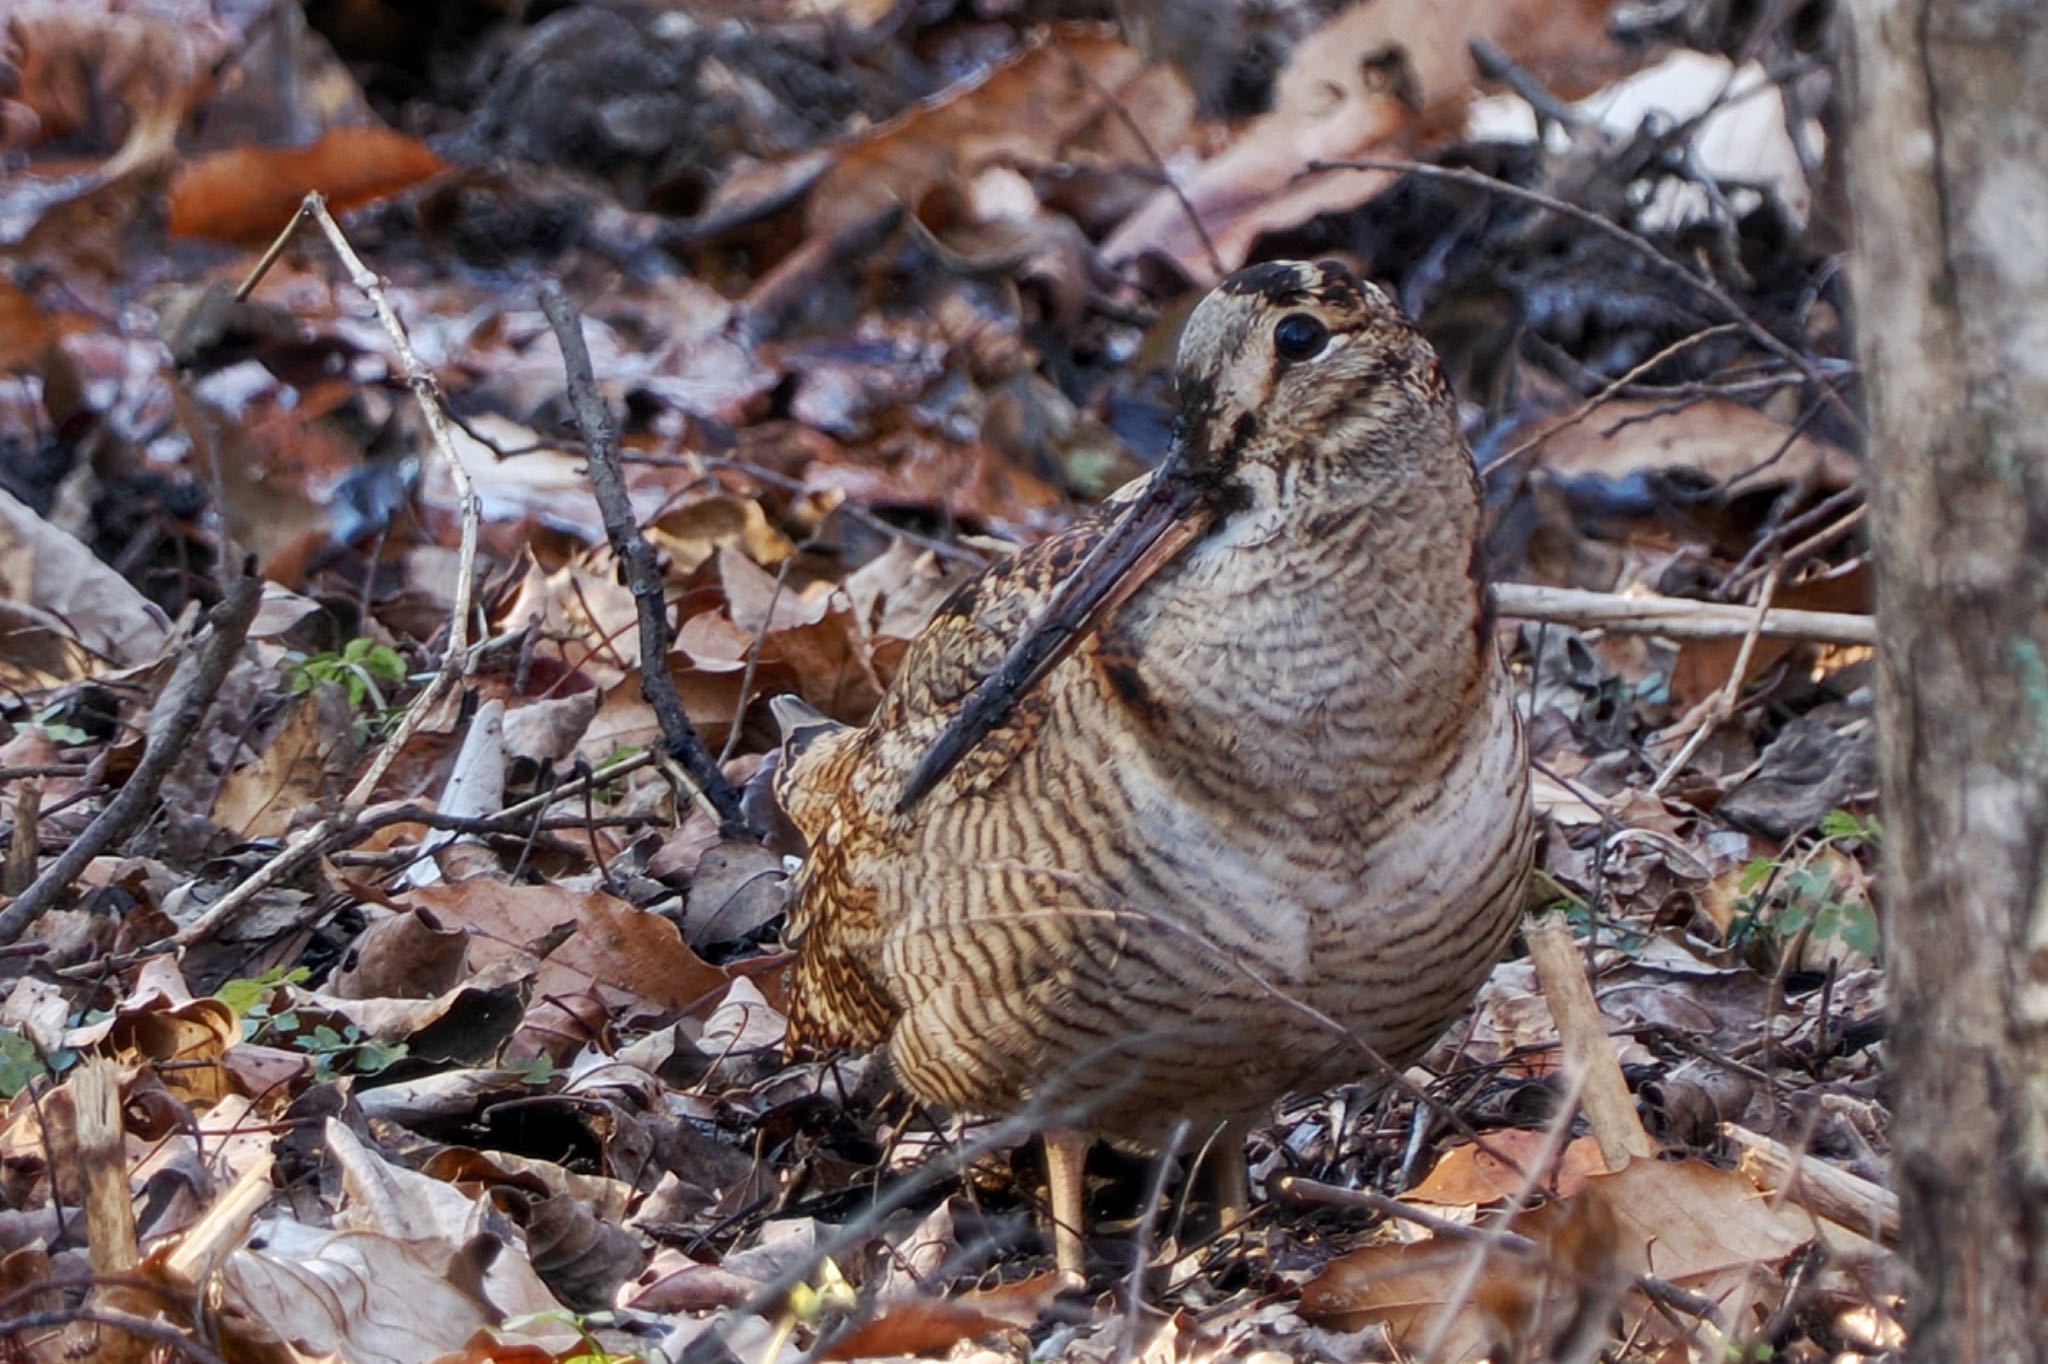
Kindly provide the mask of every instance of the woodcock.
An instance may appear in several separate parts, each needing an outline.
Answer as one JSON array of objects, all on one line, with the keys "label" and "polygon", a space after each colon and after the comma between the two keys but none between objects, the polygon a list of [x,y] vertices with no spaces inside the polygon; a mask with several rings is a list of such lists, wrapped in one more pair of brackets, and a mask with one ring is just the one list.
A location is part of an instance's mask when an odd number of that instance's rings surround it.
[{"label": "woodcock", "polygon": [[865,729],[794,726],[778,784],[783,806],[809,845],[793,908],[792,1036],[803,1043],[885,1049],[895,1077],[920,1102],[1043,1120],[1059,1268],[1079,1272],[1083,1136],[1156,1147],[1184,1120],[1199,1143],[1221,1124],[1225,1184],[1243,1190],[1243,1127],[1283,1094],[1379,1076],[1414,1059],[1470,1001],[1511,934],[1531,857],[1525,751],[1479,565],[1480,495],[1454,401],[1431,349],[1382,292],[1335,263],[1267,263],[1232,275],[1192,311],[1177,352],[1179,407],[1170,454],[1154,474],[1087,519],[987,570],[955,592],[907,652],[891,688]]}]

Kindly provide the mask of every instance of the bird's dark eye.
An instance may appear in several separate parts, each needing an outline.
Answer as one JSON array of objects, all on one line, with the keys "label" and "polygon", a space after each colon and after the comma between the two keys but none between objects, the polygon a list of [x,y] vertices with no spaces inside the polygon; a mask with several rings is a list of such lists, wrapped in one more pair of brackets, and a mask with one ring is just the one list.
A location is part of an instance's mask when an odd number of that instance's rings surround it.
[{"label": "bird's dark eye", "polygon": [[1320,353],[1328,342],[1330,334],[1324,323],[1309,313],[1295,312],[1282,317],[1275,326],[1274,342],[1277,353],[1282,359],[1293,362],[1308,360]]}]

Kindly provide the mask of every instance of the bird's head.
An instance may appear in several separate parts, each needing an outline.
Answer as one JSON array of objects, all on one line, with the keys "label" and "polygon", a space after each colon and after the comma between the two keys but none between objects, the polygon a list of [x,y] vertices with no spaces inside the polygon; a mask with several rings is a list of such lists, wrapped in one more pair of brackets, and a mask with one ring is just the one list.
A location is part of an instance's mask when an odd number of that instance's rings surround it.
[{"label": "bird's head", "polygon": [[1182,333],[1177,360],[1178,410],[1172,452],[1159,473],[1164,480],[1236,489],[1241,498],[1284,479],[1310,486],[1406,459],[1414,449],[1458,450],[1456,407],[1432,349],[1383,291],[1334,261],[1261,263],[1230,276],[1193,310]]},{"label": "bird's head", "polygon": [[1021,697],[1164,566],[1226,518],[1243,510],[1279,515],[1342,485],[1356,491],[1415,476],[1472,479],[1459,435],[1455,402],[1431,348],[1384,293],[1335,262],[1272,262],[1237,271],[1202,300],[1187,319],[1177,355],[1178,407],[1169,454],[1136,497],[1129,501],[993,673],[967,697],[908,782],[898,808],[907,810],[1008,714]]}]

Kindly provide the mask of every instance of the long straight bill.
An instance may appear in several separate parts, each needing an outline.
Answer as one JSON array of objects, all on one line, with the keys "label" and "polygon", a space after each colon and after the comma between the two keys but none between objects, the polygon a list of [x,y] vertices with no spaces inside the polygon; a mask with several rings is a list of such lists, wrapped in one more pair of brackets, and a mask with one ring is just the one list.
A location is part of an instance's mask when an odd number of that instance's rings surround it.
[{"label": "long straight bill", "polygon": [[1003,724],[1025,694],[1163,566],[1203,533],[1214,519],[1214,509],[1201,488],[1161,472],[1111,526],[1073,573],[1057,589],[1042,618],[1020,637],[998,666],[971,692],[911,775],[895,809],[907,813],[991,732]]}]

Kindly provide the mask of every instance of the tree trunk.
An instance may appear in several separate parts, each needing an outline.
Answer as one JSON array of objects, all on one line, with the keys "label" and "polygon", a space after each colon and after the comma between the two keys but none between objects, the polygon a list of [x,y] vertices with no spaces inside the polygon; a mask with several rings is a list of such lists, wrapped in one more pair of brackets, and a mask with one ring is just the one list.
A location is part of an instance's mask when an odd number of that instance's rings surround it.
[{"label": "tree trunk", "polygon": [[1909,1308],[1910,1358],[1928,1361],[2048,1361],[2048,150],[2048,7],[2035,0],[1850,0],[1852,47],[1848,176],[1856,227],[1853,278],[1869,410],[1881,660],[1879,709],[1892,1015],[1889,1042],[1904,1256],[1916,1279]]}]

